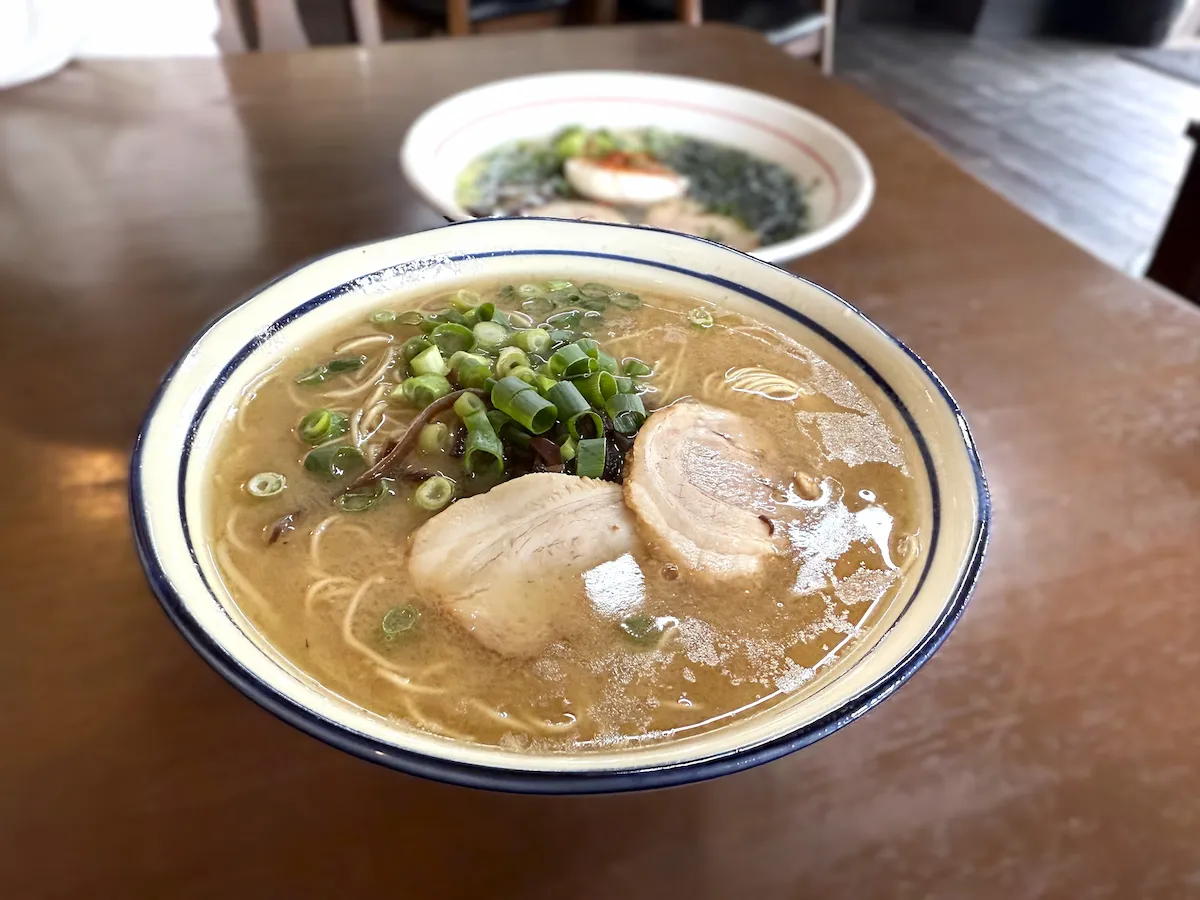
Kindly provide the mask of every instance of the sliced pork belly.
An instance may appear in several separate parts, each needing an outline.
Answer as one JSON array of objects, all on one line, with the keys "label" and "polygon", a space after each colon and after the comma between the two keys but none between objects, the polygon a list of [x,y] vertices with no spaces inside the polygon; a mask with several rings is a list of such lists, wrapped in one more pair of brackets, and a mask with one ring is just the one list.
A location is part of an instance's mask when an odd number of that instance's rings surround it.
[{"label": "sliced pork belly", "polygon": [[685,401],[653,413],[642,427],[625,467],[624,496],[652,553],[698,575],[715,579],[746,578],[758,574],[765,562],[777,553],[772,526],[760,516],[769,508],[772,485],[762,470],[769,447],[766,437],[739,415],[694,401]]},{"label": "sliced pork belly", "polygon": [[409,567],[413,588],[451,613],[480,643],[501,654],[519,657],[536,655],[543,647],[563,636],[562,630],[583,603],[581,573],[632,551],[637,541],[635,526],[623,499],[620,485],[556,473],[535,473],[516,478],[480,495],[457,502],[414,532]]},{"label": "sliced pork belly", "polygon": [[735,249],[747,252],[757,249],[760,243],[756,233],[746,228],[729,216],[706,212],[700,204],[687,198],[663,202],[650,207],[644,220],[647,225],[697,236],[718,242]]}]

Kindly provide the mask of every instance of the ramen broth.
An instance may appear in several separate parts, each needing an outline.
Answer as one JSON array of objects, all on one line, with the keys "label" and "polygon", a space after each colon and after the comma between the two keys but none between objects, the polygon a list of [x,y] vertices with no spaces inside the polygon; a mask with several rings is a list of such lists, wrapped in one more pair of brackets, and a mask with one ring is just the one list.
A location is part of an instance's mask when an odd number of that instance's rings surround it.
[{"label": "ramen broth", "polygon": [[[894,602],[919,557],[927,513],[906,439],[875,389],[772,328],[696,299],[607,289],[620,303],[584,295],[565,282],[472,286],[474,292],[424,297],[336,329],[267,371],[244,392],[221,435],[212,462],[208,507],[212,559],[241,612],[279,653],[326,688],[371,712],[427,733],[513,749],[582,751],[697,734],[770,708],[821,677]],[[477,612],[451,608],[412,578],[414,532],[438,517],[463,514],[448,534],[456,538],[496,487],[535,471],[591,467],[558,424],[543,434],[561,450],[558,463],[520,446],[529,436],[491,411],[506,460],[502,475],[488,456],[476,454],[474,475],[463,468],[467,429],[453,408],[431,417],[447,426],[432,429],[380,478],[347,492],[400,441],[432,395],[410,386],[413,364],[404,362],[429,326],[411,311],[467,310],[465,328],[473,332],[486,301],[512,313],[505,344],[538,323],[555,341],[550,349],[534,334],[526,379],[552,379],[555,353],[569,342],[594,340],[601,367],[610,355],[649,416],[637,436],[612,433],[604,475],[612,481],[651,477],[651,464],[611,471],[614,455],[633,454],[659,416],[690,409],[733,415],[765,443],[751,450],[756,540],[769,551],[752,572],[730,575],[688,564],[640,514],[620,505],[631,489],[586,482],[630,528],[630,550],[565,576],[547,569],[543,558],[522,569],[521,545],[498,543],[495,554],[528,601],[553,612],[545,642],[527,647],[520,629],[488,637],[474,627]],[[704,490],[709,450],[701,450],[682,477]],[[468,546],[495,538],[519,510],[498,515]],[[443,501],[430,476],[450,478],[454,505],[433,512]],[[322,463],[335,447],[357,448],[331,466]],[[530,486],[579,476],[530,474]],[[491,408],[494,385],[471,395]],[[540,486],[522,504],[541,502]],[[582,542],[586,554],[607,545]],[[439,573],[453,579],[453,559]],[[605,428],[617,420],[602,408]]]}]

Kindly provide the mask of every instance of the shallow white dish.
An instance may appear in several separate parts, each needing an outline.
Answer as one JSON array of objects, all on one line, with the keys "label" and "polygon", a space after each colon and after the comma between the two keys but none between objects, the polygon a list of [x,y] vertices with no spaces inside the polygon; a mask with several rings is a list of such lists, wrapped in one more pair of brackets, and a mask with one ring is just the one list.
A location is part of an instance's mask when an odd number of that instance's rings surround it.
[{"label": "shallow white dish", "polygon": [[[949,393],[918,357],[835,295],[773,266],[700,238],[631,226],[535,219],[483,219],[335,252],[279,278],[207,327],[162,382],[137,441],[131,471],[131,508],[137,546],[150,582],[168,615],[197,651],[247,696],[302,730],[366,759],[412,773],[472,786],[550,793],[627,790],[683,783],[742,769],[799,749],[851,721],[892,693],[937,649],[963,612],[983,557],[990,512],[985,480],[965,422]],[[208,549],[205,498],[207,464],[218,432],[246,386],[269,366],[341,321],[363,317],[397,292],[446,292],[473,281],[553,276],[642,286],[702,298],[753,317],[803,342],[859,379],[873,381],[911,435],[917,482],[930,507],[926,562],[885,616],[840,662],[781,704],[706,734],[647,745],[577,754],[513,752],[420,733],[346,702],[291,666],[248,625],[220,580]]]},{"label": "shallow white dish", "polygon": [[874,176],[864,153],[842,131],[812,113],[768,95],[707,80],[637,72],[584,71],[520,77],[491,83],[452,96],[425,111],[409,129],[399,153],[404,175],[427,202],[454,221],[473,218],[454,199],[457,176],[480,154],[512,140],[547,136],[568,125],[622,129],[654,127],[736,147],[786,168],[806,185],[810,184],[811,230],[794,238],[759,248],[752,255],[774,263],[793,259],[831,244],[849,232],[866,214],[874,195]]}]

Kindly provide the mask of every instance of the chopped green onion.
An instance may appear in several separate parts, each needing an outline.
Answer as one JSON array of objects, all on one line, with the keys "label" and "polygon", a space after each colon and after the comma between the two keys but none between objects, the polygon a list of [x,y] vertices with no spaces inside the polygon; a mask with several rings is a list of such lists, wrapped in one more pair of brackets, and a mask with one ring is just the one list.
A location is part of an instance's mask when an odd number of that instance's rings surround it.
[{"label": "chopped green onion", "polygon": [[405,362],[409,362],[421,353],[431,347],[435,346],[431,339],[422,335],[418,335],[410,338],[401,345],[401,355]]},{"label": "chopped green onion", "polygon": [[363,355],[358,356],[342,357],[330,360],[326,365],[327,371],[332,374],[355,371],[363,367],[367,361],[367,357]]},{"label": "chopped green onion", "polygon": [[577,456],[577,443],[576,439],[572,437],[568,437],[560,447],[560,455],[564,462],[569,461]]},{"label": "chopped green onion", "polygon": [[421,328],[426,334],[430,333],[439,326],[446,323],[454,323],[462,325],[466,324],[466,320],[463,314],[452,308],[448,308],[437,313],[426,315],[421,323]]},{"label": "chopped green onion", "polygon": [[514,422],[504,428],[500,434],[501,439],[523,450],[528,450],[534,437]]},{"label": "chopped green onion", "polygon": [[497,378],[503,378],[511,374],[513,369],[522,366],[528,366],[529,361],[525,352],[517,347],[506,347],[500,351],[494,367]]},{"label": "chopped green onion", "polygon": [[391,325],[397,320],[397,314],[395,311],[386,309],[374,312],[369,317],[368,321],[372,324],[383,326]]},{"label": "chopped green onion", "polygon": [[526,283],[521,285],[517,288],[517,292],[523,296],[528,297],[535,296],[543,293],[543,289],[540,285]]},{"label": "chopped green onion", "polygon": [[306,369],[296,377],[296,384],[307,386],[314,386],[323,383],[326,379],[328,372],[326,366],[320,365]]},{"label": "chopped green onion", "polygon": [[521,329],[528,329],[533,327],[534,323],[533,319],[528,315],[524,313],[516,311],[512,311],[507,314],[510,327]]},{"label": "chopped green onion", "polygon": [[412,605],[407,604],[389,609],[382,619],[381,628],[387,640],[394,640],[411,632],[417,624],[420,617],[420,611]]},{"label": "chopped green onion", "polygon": [[554,404],[557,411],[559,420],[564,423],[581,413],[589,409],[589,404],[576,385],[569,381],[561,381],[553,384],[545,393],[546,400]]},{"label": "chopped green onion", "polygon": [[551,347],[558,348],[565,344],[568,344],[574,340],[576,336],[574,332],[562,329],[553,329],[549,334],[551,341]]},{"label": "chopped green onion", "polygon": [[513,424],[513,419],[508,415],[497,409],[490,409],[486,414],[489,422],[498,435],[506,426]]},{"label": "chopped green onion", "polygon": [[376,503],[389,494],[389,487],[392,479],[382,478],[359,490],[349,491],[339,494],[334,503],[343,511],[353,513],[364,512],[373,507]]},{"label": "chopped green onion", "polygon": [[516,332],[512,340],[514,345],[529,353],[544,355],[549,351],[552,345],[550,334],[542,328],[534,328]]},{"label": "chopped green onion", "polygon": [[456,352],[470,350],[474,344],[473,331],[465,326],[455,323],[445,323],[436,327],[430,335],[443,354],[450,355]]},{"label": "chopped green onion", "polygon": [[642,303],[640,296],[631,292],[619,291],[615,291],[610,297],[611,302],[615,305],[623,309],[631,310],[640,308]]},{"label": "chopped green onion", "polygon": [[473,335],[477,346],[484,350],[493,351],[497,350],[507,341],[509,333],[506,327],[493,319],[492,321],[478,322],[473,329]]},{"label": "chopped green onion", "polygon": [[424,320],[424,314],[418,310],[406,310],[396,314],[396,324],[408,326],[417,326],[422,324]]},{"label": "chopped green onion", "polygon": [[603,409],[608,399],[617,393],[617,386],[614,375],[605,371],[598,371],[584,378],[576,380],[578,388],[590,405],[598,409]]},{"label": "chopped green onion", "polygon": [[649,365],[641,360],[636,358],[631,357],[624,360],[624,371],[627,376],[634,377],[643,377],[653,375],[653,370]]},{"label": "chopped green onion", "polygon": [[636,387],[634,379],[628,376],[616,375],[615,378],[618,393],[636,393]]},{"label": "chopped green onion", "polygon": [[444,376],[449,370],[438,346],[434,345],[425,349],[411,359],[409,364],[413,374],[418,376],[427,375]]},{"label": "chopped green onion", "polygon": [[578,440],[576,452],[576,474],[581,477],[600,478],[604,472],[606,460],[606,442],[604,438],[599,438]]},{"label": "chopped green onion", "polygon": [[571,310],[566,312],[558,313],[550,317],[546,320],[548,325],[555,329],[574,330],[580,326],[583,314],[578,310]]},{"label": "chopped green onion", "polygon": [[496,309],[494,303],[490,302],[486,302],[477,306],[475,311],[476,315],[476,323],[480,321],[492,321],[496,316]]},{"label": "chopped green onion", "polygon": [[593,371],[596,364],[594,360],[589,357],[585,349],[580,347],[578,342],[559,348],[549,359],[551,374],[557,377],[569,379],[582,377]]},{"label": "chopped green onion", "polygon": [[[435,422],[424,426],[419,433],[417,445],[420,452],[428,455],[443,452],[448,448],[450,435],[448,426],[441,422]],[[473,395],[465,394],[464,397]]]},{"label": "chopped green onion", "polygon": [[605,285],[597,283],[586,283],[579,288],[580,294],[587,298],[608,300],[614,290]]},{"label": "chopped green onion", "polygon": [[428,373],[406,379],[399,388],[407,402],[422,409],[451,392],[452,388],[445,376],[438,374]]},{"label": "chopped green onion", "polygon": [[596,361],[599,369],[615,375],[618,371],[618,365],[616,359],[603,351],[597,350],[593,357]]},{"label": "chopped green onion", "polygon": [[486,411],[486,407],[482,399],[474,393],[464,393],[455,401],[453,409],[460,419],[464,420],[469,416],[475,413]]},{"label": "chopped green onion", "polygon": [[604,433],[603,421],[597,412],[590,410],[586,410],[569,418],[566,424],[570,437],[576,440],[603,437]]},{"label": "chopped green onion", "polygon": [[626,435],[633,434],[639,429],[646,419],[646,412],[642,401],[639,395],[628,393],[619,393],[608,398],[605,408],[617,431]]},{"label": "chopped green onion", "polygon": [[621,622],[619,627],[626,636],[635,642],[641,644],[656,643],[665,630],[658,620],[642,613],[624,618]]},{"label": "chopped green onion", "polygon": [[468,433],[465,445],[464,464],[467,471],[472,474],[480,474],[493,469],[502,473],[504,469],[503,446],[487,413],[477,412],[470,415],[464,420]]},{"label": "chopped green onion", "polygon": [[593,339],[587,338],[583,338],[575,342],[575,345],[585,352],[591,359],[596,359],[599,352],[599,343]]},{"label": "chopped green onion", "polygon": [[515,367],[509,374],[513,377],[518,378],[530,385],[536,388],[538,376],[536,372],[530,367],[525,365]]},{"label": "chopped green onion", "polygon": [[458,359],[457,363],[452,363],[460,387],[482,389],[492,375],[492,365],[490,361],[483,357],[473,354],[467,354]]},{"label": "chopped green onion", "polygon": [[273,472],[261,472],[254,475],[246,482],[245,489],[252,496],[258,498],[268,498],[281,493],[286,487],[286,480],[283,475]]},{"label": "chopped green onion", "polygon": [[323,408],[312,411],[301,420],[297,428],[298,434],[302,441],[311,445],[316,445],[341,436],[348,430],[348,419],[345,415]]},{"label": "chopped green onion", "polygon": [[541,295],[525,299],[521,305],[523,310],[530,316],[540,319],[555,308],[553,302],[548,298]]},{"label": "chopped green onion", "polygon": [[572,282],[568,281],[554,280],[547,281],[547,289],[552,292],[568,290],[572,288],[573,286]]},{"label": "chopped green onion", "polygon": [[457,291],[451,298],[450,303],[460,312],[465,313],[479,305],[481,301],[480,295],[472,291],[463,289]]},{"label": "chopped green onion", "polygon": [[533,383],[534,387],[544,396],[548,394],[549,390],[560,382],[546,375],[540,373],[536,373]]},{"label": "chopped green onion", "polygon": [[365,467],[365,461],[360,451],[356,448],[345,445],[326,444],[309,452],[304,459],[304,466],[306,470],[331,480],[340,479],[350,472]]},{"label": "chopped green onion", "polygon": [[432,512],[439,511],[449,504],[454,495],[455,484],[450,478],[439,475],[427,479],[419,485],[412,495],[412,502],[420,508]]},{"label": "chopped green onion", "polygon": [[553,404],[540,395],[531,385],[514,376],[509,376],[499,380],[492,389],[491,396],[493,406],[506,414],[523,427],[534,434],[542,434],[554,425],[557,418],[557,412]]},{"label": "chopped green onion", "polygon": [[706,328],[712,327],[714,323],[713,317],[709,311],[703,307],[698,307],[687,312],[687,320],[697,327]]}]

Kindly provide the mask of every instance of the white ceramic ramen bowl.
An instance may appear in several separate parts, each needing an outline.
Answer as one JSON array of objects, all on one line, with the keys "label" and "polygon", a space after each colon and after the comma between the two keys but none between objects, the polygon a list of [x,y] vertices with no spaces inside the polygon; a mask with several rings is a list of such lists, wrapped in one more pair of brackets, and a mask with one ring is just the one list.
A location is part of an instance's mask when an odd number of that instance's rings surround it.
[{"label": "white ceramic ramen bowl", "polygon": [[[206,327],[165,378],[143,425],[132,460],[131,507],[136,543],[151,585],[171,619],[199,654],[246,695],[293,726],[362,758],[426,777],[472,786],[535,792],[617,791],[678,784],[740,770],[794,751],[845,725],[887,697],[932,655],[963,612],[984,555],[990,509],[984,479],[965,421],[948,392],[917,356],[850,306],[819,287],[759,260],[702,239],[630,226],[534,219],[484,219],[338,251],[280,277]],[[217,435],[246,385],[273,363],[347,320],[361,319],[398,293],[447,292],[469,282],[552,276],[628,285],[706,299],[749,315],[803,342],[865,384],[872,383],[912,449],[912,472],[927,513],[926,556],[883,618],[842,658],[776,706],[698,736],[579,754],[516,752],[417,732],[344,701],[289,664],[248,625],[217,574],[207,543],[206,471]]]},{"label": "white ceramic ramen bowl", "polygon": [[472,160],[490,149],[513,140],[547,136],[574,123],[590,128],[628,129],[654,127],[732,146],[784,167],[811,188],[811,230],[794,238],[757,249],[752,255],[774,263],[796,258],[831,244],[849,232],[865,215],[874,195],[874,176],[865,154],[844,133],[820,117],[772,96],[707,80],[634,72],[583,71],[530,76],[494,82],[455,95],[426,110],[410,128],[399,153],[404,174],[424,199],[444,215],[458,222],[472,218],[455,200],[457,178]]}]

